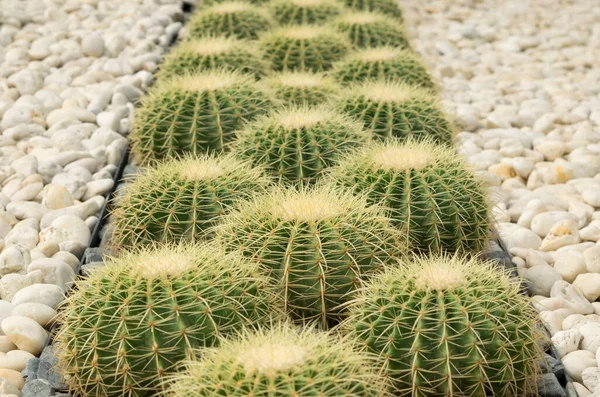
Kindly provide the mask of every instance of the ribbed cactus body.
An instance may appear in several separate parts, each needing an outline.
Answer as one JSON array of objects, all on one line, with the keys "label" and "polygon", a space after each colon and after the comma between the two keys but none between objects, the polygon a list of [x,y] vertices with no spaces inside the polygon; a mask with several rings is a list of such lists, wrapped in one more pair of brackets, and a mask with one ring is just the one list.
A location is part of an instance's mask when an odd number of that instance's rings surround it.
[{"label": "ribbed cactus body", "polygon": [[346,38],[342,35],[329,28],[306,25],[291,25],[261,36],[260,45],[267,59],[271,61],[272,69],[276,71],[297,70],[319,72],[329,70],[335,62],[343,58],[350,49],[350,45]]},{"label": "ribbed cactus body", "polygon": [[329,188],[320,187],[308,189],[276,190],[272,193],[245,204],[225,218],[218,230],[217,237],[227,250],[240,252],[244,256],[258,262],[273,280],[285,303],[285,309],[294,319],[317,320],[322,327],[337,323],[346,313],[339,306],[351,298],[361,279],[369,276],[387,262],[400,250],[396,231],[391,227],[387,218],[382,215],[377,207],[369,207],[366,201],[352,197],[345,191]]},{"label": "ribbed cactus body", "polygon": [[170,53],[165,56],[158,75],[158,79],[165,79],[174,76],[183,76],[216,69],[235,70],[245,74],[252,74],[259,77],[265,73],[268,67],[261,54],[254,45],[246,41],[224,36],[206,36],[201,38],[187,41],[180,44]]},{"label": "ribbed cactus body", "polygon": [[265,9],[247,2],[237,1],[226,1],[228,2],[217,3],[206,8],[199,10],[190,20],[186,27],[189,33],[189,38],[199,38],[208,35],[221,35],[233,37],[240,39],[246,39],[253,40],[258,38],[259,34],[266,31],[271,28],[272,24],[271,17]]},{"label": "ribbed cactus body", "polygon": [[303,72],[279,72],[264,80],[266,84],[273,92],[274,97],[286,105],[300,105],[315,106],[325,103],[338,96],[340,87],[333,79],[321,73]]},{"label": "ribbed cactus body", "polygon": [[275,0],[271,2],[270,9],[275,20],[282,25],[299,24],[322,24],[335,17],[343,12],[343,5],[336,0]]},{"label": "ribbed cactus body", "polygon": [[337,30],[345,35],[356,48],[365,48],[383,46],[389,46],[403,48],[410,48],[403,25],[399,23],[396,19],[378,12],[363,11],[345,14],[336,19],[333,23]]},{"label": "ribbed cactus body", "polygon": [[135,397],[154,396],[160,393],[160,379],[172,372],[180,361],[192,357],[192,349],[219,344],[219,338],[235,333],[243,326],[251,327],[267,322],[272,308],[267,279],[257,273],[257,267],[235,255],[222,253],[215,245],[201,246],[179,246],[156,248],[126,254],[121,258],[107,261],[106,266],[82,281],[63,305],[59,321],[60,326],[56,341],[59,353],[59,365],[67,380],[71,390],[76,396],[95,397]]},{"label": "ribbed cactus body", "polygon": [[362,128],[361,124],[337,112],[324,108],[311,108],[300,106],[272,112],[247,125],[239,132],[234,150],[242,159],[251,161],[255,165],[264,166],[267,171],[279,181],[286,183],[305,182],[314,182],[325,169],[333,165],[349,150],[360,146],[369,141],[369,136]]},{"label": "ribbed cactus body", "polygon": [[401,262],[397,267],[390,268],[367,284],[353,304],[350,324],[353,336],[361,340],[370,350],[384,359],[386,371],[394,382],[394,395],[417,397],[487,396],[523,397],[536,394],[536,378],[544,355],[539,346],[544,339],[539,329],[539,317],[527,298],[519,293],[519,283],[510,279],[506,273],[491,262],[456,257],[442,256]]},{"label": "ribbed cactus body", "polygon": [[131,136],[133,152],[138,162],[147,164],[187,153],[198,154],[221,151],[235,136],[234,131],[244,123],[271,109],[272,102],[268,95],[255,83],[253,76],[220,70],[214,70],[195,75],[176,78],[157,85],[142,101],[142,105],[137,111]]},{"label": "ribbed cactus body", "polygon": [[374,144],[348,157],[332,170],[331,176],[340,187],[346,188],[359,195],[365,195],[371,203],[381,205],[388,209],[391,220],[402,232],[402,237],[414,251],[459,251],[479,252],[487,243],[491,225],[487,192],[483,183],[451,149],[424,142],[418,143],[410,141],[402,144],[395,139],[387,142]]},{"label": "ribbed cactus body", "polygon": [[428,91],[407,85],[398,81],[394,82],[383,80],[370,80],[365,82],[351,85],[338,103],[338,108],[343,112],[363,122],[366,129],[381,139],[395,137],[401,139],[430,139],[440,144],[452,145],[455,127],[443,110],[435,96]]},{"label": "ribbed cactus body", "polygon": [[139,177],[127,187],[114,212],[114,229],[111,242],[115,249],[127,248],[160,242],[194,241],[208,236],[205,232],[233,205],[236,200],[248,198],[254,194],[266,191],[269,181],[260,170],[251,167],[249,163],[240,162],[230,155],[221,157],[203,156],[196,158],[191,156],[180,160],[173,160],[162,164]]},{"label": "ribbed cactus body", "polygon": [[402,21],[402,12],[397,1],[395,0],[343,0],[346,6],[355,10],[372,11],[377,11],[389,16],[392,16]]},{"label": "ribbed cactus body", "polygon": [[255,333],[245,332],[239,339],[223,341],[219,348],[201,350],[201,361],[187,361],[185,370],[172,377],[167,397],[212,397],[217,396],[242,397],[246,396],[267,397],[317,396],[330,397],[386,397],[386,379],[378,374],[373,358],[356,349],[356,343],[322,332],[317,333],[310,329],[299,330],[292,326],[283,324],[274,326],[269,331],[263,330]]},{"label": "ribbed cactus body", "polygon": [[434,82],[418,56],[413,51],[386,46],[365,49],[352,54],[346,59],[337,64],[333,69],[332,74],[338,82],[345,84],[349,83],[360,82],[367,80],[387,79],[391,81],[400,81],[412,86],[421,87],[425,89],[434,89]]}]

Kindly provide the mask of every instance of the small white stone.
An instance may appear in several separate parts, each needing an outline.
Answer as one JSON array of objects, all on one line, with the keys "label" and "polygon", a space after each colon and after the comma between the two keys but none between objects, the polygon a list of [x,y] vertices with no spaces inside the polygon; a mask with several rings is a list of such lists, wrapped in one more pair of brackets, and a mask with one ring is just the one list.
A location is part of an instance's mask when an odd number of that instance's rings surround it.
[{"label": "small white stone", "polygon": [[26,275],[13,273],[3,276],[0,280],[0,298],[7,301],[11,301],[16,293],[24,288],[29,286],[33,284],[30,278]]},{"label": "small white stone", "polygon": [[600,188],[595,187],[591,187],[583,191],[582,196],[583,200],[588,204],[593,207],[600,208]]},{"label": "small white stone", "polygon": [[511,223],[498,223],[498,232],[507,249],[509,249],[516,247],[539,249],[541,244],[541,238],[536,234],[527,228]]},{"label": "small white stone", "polygon": [[52,308],[46,305],[39,303],[24,303],[14,307],[12,311],[12,315],[18,316],[22,316],[27,317],[32,319],[42,326],[46,328],[50,326],[57,316],[57,312]]},{"label": "small white stone", "polygon": [[570,329],[557,332],[551,339],[557,350],[560,358],[564,357],[567,354],[577,350],[582,337],[581,332],[577,329]]},{"label": "small white stone", "polygon": [[87,190],[81,200],[87,200],[97,195],[103,195],[109,191],[113,187],[114,183],[113,179],[101,179],[97,180],[94,180],[87,183]]},{"label": "small white stone", "polygon": [[595,356],[595,354],[600,347],[600,322],[589,322],[582,325],[579,329],[582,335],[582,340],[580,344],[580,348],[592,352]]},{"label": "small white stone", "polygon": [[583,383],[586,387],[588,389],[593,392],[600,390],[599,385],[600,387],[600,368],[596,367],[592,367],[582,370],[582,379]]},{"label": "small white stone", "polygon": [[589,367],[594,367],[596,363],[594,353],[584,350],[578,350],[565,355],[562,359],[563,364],[568,375],[573,379],[578,382],[582,382],[582,374],[583,370]]},{"label": "small white stone", "polygon": [[20,372],[26,367],[28,361],[35,356],[25,351],[19,350],[14,350],[6,353],[0,352],[0,368],[4,369],[8,369]]},{"label": "small white stone", "polygon": [[564,329],[577,329],[579,328],[590,321],[585,315],[579,314],[574,314],[567,316],[563,322],[562,327]]},{"label": "small white stone", "polygon": [[4,379],[10,383],[18,389],[22,389],[25,381],[24,380],[23,376],[21,375],[19,371],[17,371],[9,369],[4,369],[0,368],[0,379]]},{"label": "small white stone", "polygon": [[91,234],[85,222],[79,217],[72,215],[64,215],[55,219],[49,227],[44,229],[40,233],[40,241],[45,242],[45,241],[58,243],[59,245],[64,242],[72,241],[87,245]]},{"label": "small white stone", "polygon": [[25,303],[39,303],[44,304],[54,309],[64,300],[64,293],[63,289],[55,285],[49,284],[35,284],[22,289],[16,293],[11,302],[15,306]]},{"label": "small white stone", "polygon": [[574,286],[581,290],[584,296],[591,302],[593,302],[600,297],[600,273],[585,273],[578,275],[573,283]]},{"label": "small white stone", "polygon": [[581,384],[577,382],[572,382],[573,385],[577,393],[577,396],[580,397],[589,397],[591,396],[591,392]]},{"label": "small white stone", "polygon": [[564,246],[576,244],[580,242],[579,234],[576,223],[571,219],[566,219],[559,222],[553,226],[542,242],[539,249],[542,251],[554,251]]},{"label": "small white stone", "polygon": [[37,322],[27,317],[21,316],[12,316],[3,320],[0,326],[5,334],[19,349],[30,353],[34,355],[39,355],[44,347],[48,334]]},{"label": "small white stone", "polygon": [[553,141],[549,141],[551,142],[546,142],[542,144],[535,147],[535,150],[543,154],[546,161],[552,161],[563,156],[566,152],[568,148],[563,142]]},{"label": "small white stone", "polygon": [[563,280],[559,280],[554,283],[551,290],[550,296],[554,298],[558,298],[567,302],[568,306],[573,309],[575,313],[586,314],[590,314],[594,313],[594,309],[592,305],[576,287]]},{"label": "small white stone", "polygon": [[104,54],[105,45],[104,40],[99,35],[95,34],[91,34],[84,37],[82,41],[82,45],[81,45],[83,53],[88,56],[95,57],[100,57]]},{"label": "small white stone", "polygon": [[66,187],[58,185],[48,184],[44,189],[42,204],[47,208],[52,210],[59,209],[67,207],[74,205],[73,199],[70,193]]},{"label": "small white stone", "polygon": [[8,247],[4,249],[0,255],[0,276],[12,273],[18,272],[22,272],[30,262],[30,256],[28,251],[18,246],[14,245]]},{"label": "small white stone", "polygon": [[529,281],[529,290],[532,295],[540,295],[548,297],[550,296],[551,289],[555,282],[562,280],[561,276],[555,269],[548,265],[542,265],[540,266],[535,266],[527,269],[524,274],[524,278]]},{"label": "small white stone", "polygon": [[566,252],[557,252],[555,255],[554,269],[560,274],[565,281],[572,283],[578,275],[586,272],[587,270],[584,259],[584,254],[576,251],[568,251]]},{"label": "small white stone", "polygon": [[551,335],[553,336],[557,333],[562,330],[562,323],[564,319],[561,315],[554,311],[543,311],[539,313],[542,320],[547,327]]},{"label": "small white stone", "polygon": [[572,214],[568,212],[564,211],[548,211],[537,215],[532,219],[530,228],[541,237],[545,237],[550,231],[554,225],[563,220],[570,219],[576,222],[577,218]]}]

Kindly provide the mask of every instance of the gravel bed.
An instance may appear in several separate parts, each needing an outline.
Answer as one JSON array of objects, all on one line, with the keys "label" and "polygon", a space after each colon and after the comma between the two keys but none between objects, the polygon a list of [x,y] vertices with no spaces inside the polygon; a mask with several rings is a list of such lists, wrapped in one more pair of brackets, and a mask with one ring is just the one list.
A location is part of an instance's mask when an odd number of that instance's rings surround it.
[{"label": "gravel bed", "polygon": [[59,395],[63,386],[58,377],[48,372],[51,364],[46,343],[56,308],[72,285],[108,194],[114,187],[114,178],[128,144],[127,138],[136,102],[153,81],[153,74],[166,49],[179,34],[183,21],[185,4],[176,0],[134,1],[97,0],[78,1],[0,0],[0,396],[37,396]]},{"label": "gravel bed", "polygon": [[463,131],[458,134],[458,150],[489,182],[495,203],[494,213],[502,242],[512,255],[519,274],[527,280],[529,291],[549,330],[568,377],[574,381],[567,389],[582,396],[600,397],[600,168],[600,14],[600,9],[594,0],[567,1],[539,0],[530,2],[519,0],[420,0],[405,3],[406,19],[413,43],[437,77],[445,105],[461,125]]}]

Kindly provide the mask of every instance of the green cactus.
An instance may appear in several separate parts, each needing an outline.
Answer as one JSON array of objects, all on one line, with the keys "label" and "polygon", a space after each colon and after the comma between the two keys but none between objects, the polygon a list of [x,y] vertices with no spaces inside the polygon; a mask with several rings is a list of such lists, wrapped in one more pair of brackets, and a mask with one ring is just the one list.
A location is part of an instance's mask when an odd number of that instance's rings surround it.
[{"label": "green cactus", "polygon": [[260,41],[266,59],[270,60],[274,71],[295,70],[301,70],[317,72],[325,71],[331,68],[333,63],[343,58],[351,48],[347,39],[331,28],[307,25],[291,25],[276,30],[263,36]]},{"label": "green cactus", "polygon": [[385,46],[404,48],[408,49],[410,46],[403,26],[398,21],[393,18],[377,12],[365,11],[359,11],[342,15],[335,20],[334,24],[338,30],[347,36],[352,44],[358,48],[363,48]]},{"label": "green cactus", "polygon": [[386,208],[392,221],[401,231],[407,245],[416,251],[461,251],[478,252],[487,244],[491,222],[489,214],[490,208],[486,189],[482,180],[476,177],[463,160],[457,157],[453,149],[426,142],[415,142],[411,140],[402,144],[396,140],[391,140],[373,144],[339,162],[339,166],[333,168],[330,176],[337,185],[350,190],[359,195],[365,195],[370,203],[379,204]]},{"label": "green cactus", "polygon": [[467,259],[456,256],[435,256],[428,258],[416,258],[410,261],[400,261],[399,266],[390,267],[367,284],[353,303],[349,322],[352,336],[362,341],[370,351],[386,361],[384,367],[394,383],[394,395],[421,397],[482,396],[508,396],[521,397],[537,395],[536,384],[540,363],[545,360],[540,344],[549,342],[540,330],[542,321],[526,296],[521,294],[518,280],[513,280],[493,262],[484,262],[476,258]]},{"label": "green cactus", "polygon": [[366,129],[381,139],[393,137],[404,139],[410,138],[419,139],[432,139],[437,143],[451,146],[456,129],[454,124],[443,110],[435,96],[429,91],[397,81],[379,80],[371,80],[351,85],[338,103],[338,108],[343,112],[363,122]]},{"label": "green cactus", "polygon": [[194,241],[202,238],[209,237],[207,229],[215,224],[220,216],[226,212],[236,200],[248,198],[257,193],[266,192],[270,182],[259,169],[253,168],[247,163],[235,159],[233,155],[219,156],[204,155],[198,158],[189,156],[179,160],[172,160],[150,169],[127,187],[114,212],[114,228],[111,240],[111,244],[115,250],[160,242]]},{"label": "green cactus", "polygon": [[270,5],[271,12],[277,22],[283,25],[298,24],[322,24],[342,13],[343,9],[343,5],[336,0],[273,0]]},{"label": "green cactus", "polygon": [[193,357],[193,349],[218,345],[219,338],[235,333],[243,326],[255,327],[263,323],[268,324],[274,301],[267,279],[257,271],[257,266],[234,254],[225,254],[215,245],[178,245],[136,251],[108,261],[105,266],[80,282],[63,304],[59,320],[59,330],[55,340],[58,348],[59,368],[66,377],[70,389],[76,396],[97,397],[141,397],[158,395],[163,378],[173,372],[180,361]]},{"label": "green cactus", "polygon": [[192,360],[188,361],[183,371],[171,377],[167,397],[211,397],[218,396],[241,397],[245,396],[266,397],[320,396],[329,397],[385,397],[389,381],[381,375],[375,359],[365,352],[357,349],[356,342],[324,332],[316,332],[308,327],[300,330],[287,324],[278,324],[267,331],[263,329],[256,332],[245,332],[236,340],[224,340],[218,348],[202,349],[200,353],[201,361]]},{"label": "green cactus", "polygon": [[433,90],[435,86],[430,75],[424,66],[421,60],[413,51],[387,46],[380,47],[368,48],[349,55],[347,59],[336,64],[332,72],[337,81],[344,84],[368,80],[379,79],[399,80],[409,85],[421,87],[425,89]]},{"label": "green cactus", "polygon": [[227,2],[217,3],[205,8],[201,9],[195,14],[192,17],[186,26],[190,38],[199,38],[208,35],[221,35],[234,37],[240,39],[246,39],[253,40],[258,38],[259,34],[270,29],[272,25],[272,21],[268,12],[264,9],[248,2],[236,1],[225,1]]},{"label": "green cactus", "polygon": [[201,154],[208,152],[220,152],[234,137],[234,133],[242,124],[269,110],[273,104],[270,98],[256,83],[253,76],[240,74],[236,72],[219,70],[211,70],[192,76],[177,77],[156,86],[143,98],[141,107],[137,109],[131,136],[133,153],[138,162],[144,164],[152,164],[157,161],[186,153]]},{"label": "green cactus", "polygon": [[285,104],[290,105],[304,105],[311,106],[320,105],[329,101],[339,96],[339,86],[332,78],[320,73],[294,71],[296,72],[283,72],[275,73],[265,80],[266,85],[273,91],[273,96]]},{"label": "green cactus", "polygon": [[207,70],[216,69],[237,70],[243,74],[254,74],[257,78],[265,74],[268,67],[261,54],[252,43],[230,37],[220,36],[208,36],[197,39],[189,40],[180,44],[170,53],[166,55],[157,76],[159,80],[165,79],[174,76],[182,76],[190,74],[196,74]]},{"label": "green cactus", "polygon": [[378,270],[394,256],[402,251],[397,232],[377,207],[367,205],[365,200],[353,197],[350,193],[327,186],[316,187],[284,190],[280,188],[242,205],[225,217],[217,229],[217,238],[228,251],[238,251],[244,256],[258,262],[274,281],[284,301],[285,309],[294,319],[315,320],[324,328],[334,324],[346,315],[339,306],[351,298],[361,279]]},{"label": "green cactus", "polygon": [[361,124],[337,112],[324,108],[310,108],[302,106],[275,111],[245,126],[238,134],[234,150],[240,158],[250,161],[254,164],[264,166],[271,175],[281,182],[287,183],[304,182],[313,182],[319,177],[323,170],[335,164],[340,157],[349,150],[368,142],[369,136],[362,128]]},{"label": "green cactus", "polygon": [[402,12],[398,4],[398,0],[343,0],[346,6],[355,10],[372,11],[377,11],[382,13],[386,15],[393,16],[401,22],[402,20]]}]

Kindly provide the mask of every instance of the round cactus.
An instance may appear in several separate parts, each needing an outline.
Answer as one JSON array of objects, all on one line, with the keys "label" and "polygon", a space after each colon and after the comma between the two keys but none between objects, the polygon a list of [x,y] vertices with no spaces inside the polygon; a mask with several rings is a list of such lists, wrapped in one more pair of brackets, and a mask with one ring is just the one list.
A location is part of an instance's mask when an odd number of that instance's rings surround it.
[{"label": "round cactus", "polygon": [[206,155],[198,158],[189,156],[179,160],[172,160],[149,170],[146,174],[138,177],[132,184],[128,185],[114,212],[114,228],[111,243],[116,250],[160,242],[193,241],[207,236],[207,229],[216,223],[219,217],[226,212],[235,200],[249,198],[254,194],[266,191],[270,182],[259,169],[253,168],[248,164],[235,159],[231,155],[216,157]]},{"label": "round cactus", "polygon": [[304,106],[275,111],[248,124],[239,132],[234,150],[240,158],[250,160],[253,164],[265,166],[268,172],[280,181],[285,183],[304,182],[313,182],[319,177],[323,170],[333,165],[347,151],[369,141],[369,135],[362,130],[362,125],[334,111],[323,108],[309,108]]},{"label": "round cactus", "polygon": [[237,70],[242,73],[251,74],[259,77],[266,72],[267,67],[259,51],[249,42],[225,36],[208,36],[201,38],[184,42],[177,46],[174,51],[168,54],[165,58],[158,74],[159,79],[169,78],[173,76],[182,76],[190,74],[196,74],[207,70],[216,69]]},{"label": "round cactus", "polygon": [[365,200],[354,197],[345,191],[325,186],[311,188],[276,190],[243,205],[223,218],[223,222],[218,228],[217,237],[228,250],[235,251],[258,262],[274,281],[285,302],[285,309],[293,318],[318,321],[323,328],[335,323],[346,314],[339,306],[350,299],[360,280],[379,269],[401,250],[397,233],[377,207],[367,205]]},{"label": "round cactus", "polygon": [[346,83],[361,82],[366,80],[375,79],[381,79],[398,80],[412,86],[416,86],[431,90],[434,88],[434,84],[428,72],[417,55],[413,51],[387,46],[364,49],[352,54],[345,60],[335,65],[332,74],[339,83]]},{"label": "round cactus", "polygon": [[270,109],[272,104],[270,97],[257,86],[253,76],[220,70],[212,70],[192,76],[178,77],[158,85],[142,101],[142,106],[137,111],[131,136],[133,152],[137,161],[143,164],[151,164],[157,161],[186,153],[200,154],[213,151],[221,151],[235,136],[234,131],[240,127],[244,121],[250,120]]},{"label": "round cactus", "polygon": [[192,357],[194,348],[217,345],[220,337],[230,335],[244,326],[254,327],[262,323],[268,323],[273,304],[267,278],[257,273],[257,266],[234,254],[225,254],[215,245],[180,245],[148,249],[125,254],[121,258],[108,261],[105,266],[80,283],[63,305],[59,320],[59,330],[55,340],[59,353],[59,366],[76,396],[135,397],[154,396],[159,390],[162,378],[174,371],[179,362]]},{"label": "round cactus", "polygon": [[329,101],[339,95],[339,86],[333,79],[321,73],[303,72],[294,71],[296,72],[282,72],[274,74],[265,80],[266,85],[273,90],[273,96],[285,104],[292,105],[305,105],[310,106],[319,105]]},{"label": "round cactus", "polygon": [[198,11],[190,20],[186,26],[190,38],[197,38],[209,35],[218,35],[231,36],[240,39],[257,39],[260,33],[268,30],[272,26],[271,18],[267,11],[248,2],[236,1],[228,1],[226,2],[218,3]]},{"label": "round cactus", "polygon": [[329,28],[306,25],[291,25],[277,30],[262,37],[260,43],[266,58],[270,60],[274,71],[291,70],[304,70],[317,72],[329,70],[335,62],[343,58],[350,49],[350,44],[342,35]]},{"label": "round cactus", "polygon": [[353,328],[352,335],[363,342],[371,352],[379,355],[385,362],[384,367],[394,383],[395,395],[422,397],[477,396],[521,396],[536,395],[536,381],[540,363],[546,359],[538,344],[546,339],[541,332],[539,317],[526,296],[521,295],[518,281],[511,280],[506,272],[492,262],[448,256],[437,256],[405,261],[375,277],[367,284],[353,303],[349,324]]},{"label": "round cactus", "polygon": [[270,8],[275,20],[283,25],[298,24],[321,24],[342,13],[344,7],[336,0],[273,0],[271,4]]},{"label": "round cactus", "polygon": [[455,127],[443,110],[435,96],[427,90],[409,86],[401,82],[394,82],[383,80],[374,80],[351,85],[338,103],[338,108],[343,112],[363,122],[366,129],[382,139],[393,137],[404,139],[408,138],[421,139],[431,139],[440,144],[452,146]]},{"label": "round cactus", "polygon": [[245,332],[236,340],[224,340],[218,348],[202,349],[200,353],[201,361],[188,361],[183,371],[171,377],[168,397],[213,397],[219,395],[234,397],[253,396],[316,396],[335,397],[342,396],[365,397],[386,397],[387,379],[380,374],[373,356],[357,349],[356,342],[340,338],[325,332],[316,332],[309,328],[299,330],[287,324],[279,324],[267,331],[263,329],[257,332]]},{"label": "round cactus", "polygon": [[349,13],[337,18],[334,24],[339,31],[344,33],[355,47],[362,48],[384,46],[390,46],[404,48],[410,48],[403,26],[398,23],[394,18],[376,12],[364,11]]},{"label": "round cactus", "polygon": [[373,11],[377,11],[382,13],[386,15],[392,16],[402,22],[402,12],[398,5],[398,1],[394,0],[343,0],[346,6],[355,10]]},{"label": "round cactus", "polygon": [[489,204],[486,190],[483,183],[455,153],[452,149],[425,142],[408,141],[402,144],[396,140],[390,140],[386,142],[373,144],[339,162],[339,166],[332,168],[331,177],[339,186],[349,189],[358,195],[365,195],[370,203],[379,204],[386,208],[392,221],[402,232],[402,236],[414,251],[450,251],[457,250],[479,252],[488,241],[490,225]]}]

